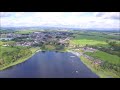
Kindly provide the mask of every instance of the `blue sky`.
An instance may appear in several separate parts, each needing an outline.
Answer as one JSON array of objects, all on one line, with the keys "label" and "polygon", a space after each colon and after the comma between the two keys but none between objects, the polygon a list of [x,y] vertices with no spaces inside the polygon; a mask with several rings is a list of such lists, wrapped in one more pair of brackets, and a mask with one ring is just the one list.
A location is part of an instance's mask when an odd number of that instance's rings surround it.
[{"label": "blue sky", "polygon": [[120,28],[120,12],[0,12],[0,22],[2,23],[0,23],[2,27],[11,27],[28,26],[53,26],[68,27],[85,28]]}]

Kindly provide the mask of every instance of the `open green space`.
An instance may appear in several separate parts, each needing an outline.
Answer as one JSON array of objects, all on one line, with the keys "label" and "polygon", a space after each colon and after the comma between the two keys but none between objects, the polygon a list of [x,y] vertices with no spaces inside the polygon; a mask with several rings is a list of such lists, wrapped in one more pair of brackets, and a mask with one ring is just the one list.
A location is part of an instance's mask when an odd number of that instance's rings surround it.
[{"label": "open green space", "polygon": [[15,32],[17,34],[29,34],[40,30],[20,30]]},{"label": "open green space", "polygon": [[12,66],[23,62],[27,60],[29,59],[27,58],[29,58],[36,53],[36,52],[39,48],[38,47],[34,48],[20,47],[6,47],[0,46],[0,70],[2,70]]},{"label": "open green space", "polygon": [[119,75],[114,72],[114,70],[110,69],[112,70],[107,69],[103,69],[103,68],[99,66],[99,67],[95,65],[89,60],[86,58],[82,56],[80,57],[82,62],[90,69],[95,73],[101,78],[120,78],[120,73]]},{"label": "open green space", "polygon": [[120,65],[120,57],[116,56],[117,55],[112,55],[102,51],[97,50],[99,51],[92,52],[88,52],[84,53],[95,58],[98,59],[109,62],[109,63],[116,64]]}]

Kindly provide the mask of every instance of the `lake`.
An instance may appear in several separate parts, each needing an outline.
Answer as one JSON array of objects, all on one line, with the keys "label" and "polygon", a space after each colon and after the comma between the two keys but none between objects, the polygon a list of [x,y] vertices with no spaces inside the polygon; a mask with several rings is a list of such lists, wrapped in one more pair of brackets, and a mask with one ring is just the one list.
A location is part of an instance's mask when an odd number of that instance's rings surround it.
[{"label": "lake", "polygon": [[0,40],[12,40],[14,38],[0,38]]},{"label": "lake", "polygon": [[100,78],[88,68],[81,62],[80,58],[73,54],[69,52],[61,52],[49,51],[45,51],[43,52],[38,52],[26,61],[22,63],[9,68],[2,71],[0,71],[0,78]]}]

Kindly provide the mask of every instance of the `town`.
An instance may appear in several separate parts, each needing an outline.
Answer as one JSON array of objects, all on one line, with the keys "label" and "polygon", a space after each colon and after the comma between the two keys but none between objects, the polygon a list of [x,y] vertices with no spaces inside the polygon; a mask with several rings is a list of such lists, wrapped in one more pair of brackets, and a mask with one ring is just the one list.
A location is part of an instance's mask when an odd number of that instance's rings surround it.
[{"label": "town", "polygon": [[38,32],[34,32],[26,34],[10,33],[8,33],[4,34],[6,33],[1,33],[0,36],[0,40],[3,41],[15,41],[12,43],[7,43],[7,42],[2,46],[31,46],[35,47],[36,46],[49,45],[53,45],[66,46],[66,48],[69,44],[69,40],[72,38],[72,34],[74,33],[68,32],[46,32],[36,31]]}]

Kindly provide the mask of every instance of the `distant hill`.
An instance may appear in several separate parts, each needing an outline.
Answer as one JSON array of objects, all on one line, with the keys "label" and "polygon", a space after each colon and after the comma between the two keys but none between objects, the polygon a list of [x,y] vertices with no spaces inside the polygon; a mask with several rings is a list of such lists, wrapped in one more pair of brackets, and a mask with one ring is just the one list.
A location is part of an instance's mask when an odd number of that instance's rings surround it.
[{"label": "distant hill", "polygon": [[88,30],[97,31],[95,30],[100,31],[119,31],[120,29],[116,28],[73,28],[69,27],[71,28],[65,27],[57,27],[43,26],[39,26],[35,27],[0,27],[1,30],[27,30],[25,29],[32,30],[45,29],[49,30],[48,29],[52,30],[51,29],[55,30],[59,30],[63,29],[68,30]]}]

